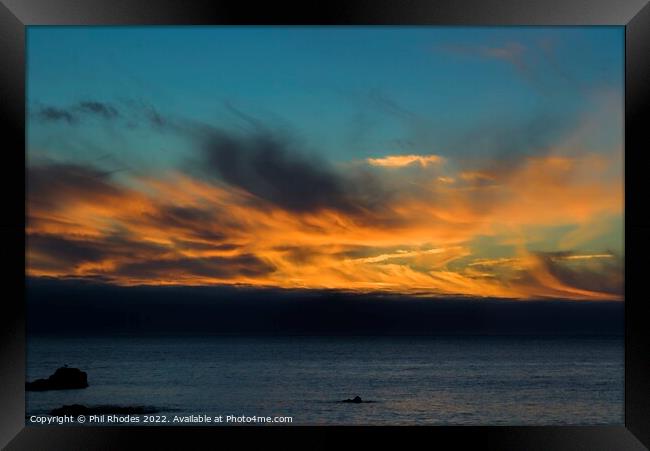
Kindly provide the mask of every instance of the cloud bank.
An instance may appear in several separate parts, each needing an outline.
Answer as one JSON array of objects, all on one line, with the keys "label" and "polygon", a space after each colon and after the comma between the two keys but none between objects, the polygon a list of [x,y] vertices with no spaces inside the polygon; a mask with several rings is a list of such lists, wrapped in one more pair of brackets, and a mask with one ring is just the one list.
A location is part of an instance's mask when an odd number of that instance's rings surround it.
[{"label": "cloud bank", "polygon": [[[163,116],[151,107],[149,122],[152,126],[182,135],[193,149],[193,159],[183,168],[156,174],[115,174],[95,166],[47,161],[31,164],[28,169],[27,271],[30,276],[98,279],[121,285],[180,285],[230,284],[285,288],[336,289],[406,293],[419,296],[462,295],[526,299],[553,298],[592,300],[622,299],[624,287],[621,248],[608,249],[623,211],[621,174],[612,169],[620,166],[621,154],[577,150],[568,146],[545,147],[522,154],[514,166],[506,153],[486,161],[423,154],[387,155],[368,158],[365,162],[334,166],[315,156],[287,133],[256,124],[240,133]],[[86,114],[112,121],[125,113],[104,103],[89,101],[61,110],[43,107],[40,118],[73,124]]]}]

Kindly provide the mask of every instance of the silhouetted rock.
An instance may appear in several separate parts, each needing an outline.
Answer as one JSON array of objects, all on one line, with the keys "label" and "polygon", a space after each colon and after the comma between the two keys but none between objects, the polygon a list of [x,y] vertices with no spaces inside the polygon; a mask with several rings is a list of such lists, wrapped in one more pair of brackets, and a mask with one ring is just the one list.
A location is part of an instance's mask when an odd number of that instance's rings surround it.
[{"label": "silhouetted rock", "polygon": [[75,416],[83,415],[114,414],[124,414],[122,415],[137,414],[154,413],[158,410],[152,407],[140,406],[125,406],[103,405],[90,407],[77,404],[65,405],[59,408],[54,409],[49,413],[54,416],[72,415]]},{"label": "silhouetted rock", "polygon": [[77,368],[69,368],[66,366],[57,369],[54,374],[45,379],[38,379],[32,382],[26,382],[26,391],[32,391],[58,390],[67,389],[79,389],[88,387],[87,377],[87,373]]},{"label": "silhouetted rock", "polygon": [[346,399],[341,402],[348,403],[361,403],[363,402],[361,398],[362,397],[356,396],[352,399]]}]

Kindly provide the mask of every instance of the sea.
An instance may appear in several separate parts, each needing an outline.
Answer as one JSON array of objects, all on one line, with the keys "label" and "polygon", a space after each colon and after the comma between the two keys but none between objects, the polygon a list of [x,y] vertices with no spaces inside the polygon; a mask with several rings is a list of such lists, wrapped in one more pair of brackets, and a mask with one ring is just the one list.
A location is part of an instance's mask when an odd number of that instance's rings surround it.
[{"label": "sea", "polygon": [[[353,336],[332,337],[302,336],[119,337],[29,337],[27,343],[27,381],[47,377],[64,364],[87,372],[89,388],[26,393],[26,423],[32,415],[47,417],[52,409],[74,404],[89,406],[146,406],[161,422],[146,423],[152,427],[176,425],[175,418],[201,419],[209,416],[214,422],[194,425],[276,424],[307,425],[621,425],[624,421],[624,339],[620,336],[596,337],[476,336],[459,337]],[[340,401],[360,396],[363,403],[345,403]],[[274,424],[258,418],[278,419]]]}]

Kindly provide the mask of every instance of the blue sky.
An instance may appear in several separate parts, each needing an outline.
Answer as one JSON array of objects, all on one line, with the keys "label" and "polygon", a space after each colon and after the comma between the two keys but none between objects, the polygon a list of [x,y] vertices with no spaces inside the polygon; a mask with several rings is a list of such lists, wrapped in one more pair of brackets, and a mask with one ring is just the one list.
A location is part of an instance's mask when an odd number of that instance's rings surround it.
[{"label": "blue sky", "polygon": [[[585,112],[593,108],[593,94],[607,88],[623,93],[623,27],[558,28],[554,27],[471,28],[457,27],[72,27],[28,27],[28,105],[39,103],[61,107],[89,98],[111,103],[145,101],[163,113],[238,127],[242,121],[229,106],[245,114],[289,129],[311,150],[335,161],[389,154],[482,152],[479,145],[468,146],[465,139],[497,123],[506,131],[554,120],[556,139]],[[56,146],[56,154],[103,155],[120,143],[120,158],[134,158],[133,152],[161,161],[174,160],[183,144],[174,138],[134,130],[118,132],[104,124],[87,124],[72,136],[56,125],[32,123],[29,135],[33,150]],[[602,139],[619,140],[614,131]]]},{"label": "blue sky", "polygon": [[624,28],[614,27],[29,27],[27,35],[28,171],[28,273],[36,276],[101,278],[118,284],[245,284],[287,287],[335,288],[518,298],[623,299],[623,150]]}]

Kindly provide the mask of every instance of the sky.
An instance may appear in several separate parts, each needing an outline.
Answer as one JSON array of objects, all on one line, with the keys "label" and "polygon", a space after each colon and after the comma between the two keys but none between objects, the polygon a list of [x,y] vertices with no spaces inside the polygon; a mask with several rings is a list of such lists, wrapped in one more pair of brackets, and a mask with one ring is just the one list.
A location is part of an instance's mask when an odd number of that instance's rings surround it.
[{"label": "sky", "polygon": [[623,93],[624,33],[619,27],[27,27],[27,274],[31,277],[92,280],[118,285],[227,285],[439,296],[462,296],[518,299],[623,300]]}]

